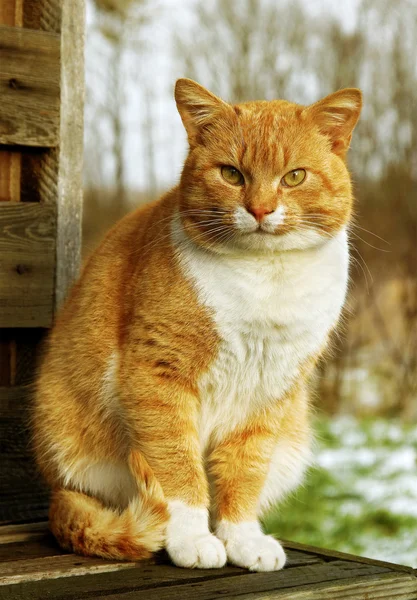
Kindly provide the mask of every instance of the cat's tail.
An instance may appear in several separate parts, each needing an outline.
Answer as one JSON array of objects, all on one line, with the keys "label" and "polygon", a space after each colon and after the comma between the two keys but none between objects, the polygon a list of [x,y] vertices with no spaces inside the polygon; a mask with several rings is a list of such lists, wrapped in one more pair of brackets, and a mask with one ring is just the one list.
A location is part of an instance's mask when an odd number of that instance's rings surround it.
[{"label": "cat's tail", "polygon": [[138,494],[122,512],[105,507],[101,502],[80,492],[63,489],[55,490],[52,494],[49,515],[49,527],[63,549],[84,555],[123,560],[138,560],[146,558],[163,546],[168,515],[166,503],[160,486],[146,462],[139,453],[131,453],[129,460],[130,469],[138,484]]}]

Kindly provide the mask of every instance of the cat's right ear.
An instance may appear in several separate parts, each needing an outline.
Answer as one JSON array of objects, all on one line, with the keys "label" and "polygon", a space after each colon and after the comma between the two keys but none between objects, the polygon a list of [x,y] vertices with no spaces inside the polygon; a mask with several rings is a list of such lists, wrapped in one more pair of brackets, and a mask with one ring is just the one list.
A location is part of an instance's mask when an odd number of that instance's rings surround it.
[{"label": "cat's right ear", "polygon": [[353,130],[359,118],[362,106],[362,94],[360,90],[355,88],[346,88],[338,91],[326,97],[307,108],[322,132],[327,135],[332,144],[332,150],[343,158],[348,150]]},{"label": "cat's right ear", "polygon": [[208,127],[225,109],[230,109],[230,105],[219,98],[191,79],[182,78],[177,81],[175,87],[175,98],[178,110],[187,133],[190,147],[196,146],[199,142],[202,131]]}]

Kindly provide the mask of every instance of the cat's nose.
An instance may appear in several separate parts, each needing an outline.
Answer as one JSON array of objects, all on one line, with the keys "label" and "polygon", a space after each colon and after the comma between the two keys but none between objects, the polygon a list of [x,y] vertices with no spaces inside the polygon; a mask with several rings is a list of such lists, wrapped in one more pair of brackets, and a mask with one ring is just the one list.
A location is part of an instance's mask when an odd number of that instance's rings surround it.
[{"label": "cat's nose", "polygon": [[260,222],[263,220],[266,215],[270,214],[275,211],[263,206],[258,206],[256,207],[247,207],[247,211],[254,216],[257,221]]}]

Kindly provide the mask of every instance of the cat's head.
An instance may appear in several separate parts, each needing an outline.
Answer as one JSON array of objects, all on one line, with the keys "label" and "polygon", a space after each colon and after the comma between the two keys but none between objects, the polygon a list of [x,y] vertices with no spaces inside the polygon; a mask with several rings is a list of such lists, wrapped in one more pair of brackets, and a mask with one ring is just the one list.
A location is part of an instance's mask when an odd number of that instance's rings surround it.
[{"label": "cat's head", "polygon": [[176,84],[175,95],[178,109],[187,132],[190,149],[183,170],[180,186],[180,218],[187,233],[196,243],[219,252],[228,252],[236,250],[273,251],[310,248],[337,234],[350,220],[353,201],[350,179],[345,160],[353,129],[359,117],[362,102],[360,90],[354,89],[341,90],[310,106],[303,106],[281,100],[249,102],[235,105],[226,103],[195,82],[187,79],[179,79]]}]

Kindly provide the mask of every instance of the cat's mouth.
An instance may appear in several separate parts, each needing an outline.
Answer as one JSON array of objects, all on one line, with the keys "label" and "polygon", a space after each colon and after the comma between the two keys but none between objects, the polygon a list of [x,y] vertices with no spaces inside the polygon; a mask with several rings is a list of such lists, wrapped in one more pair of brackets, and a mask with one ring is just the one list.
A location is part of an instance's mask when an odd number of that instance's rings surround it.
[{"label": "cat's mouth", "polygon": [[269,231],[265,230],[260,227],[259,228],[251,232],[248,232],[251,234],[268,236],[273,235],[275,235],[280,232],[276,231]]},{"label": "cat's mouth", "polygon": [[289,229],[288,224],[284,225],[285,224],[276,225],[272,226],[268,224],[259,223],[256,229],[254,229],[248,233],[253,235],[262,236],[273,236],[282,235],[288,232]]}]

